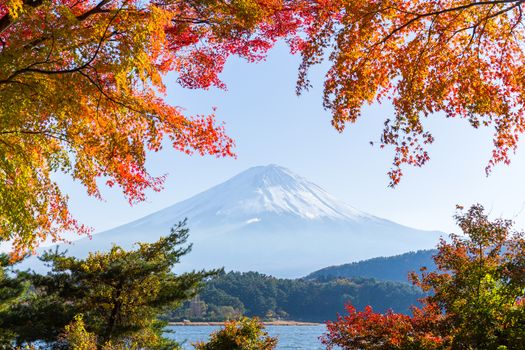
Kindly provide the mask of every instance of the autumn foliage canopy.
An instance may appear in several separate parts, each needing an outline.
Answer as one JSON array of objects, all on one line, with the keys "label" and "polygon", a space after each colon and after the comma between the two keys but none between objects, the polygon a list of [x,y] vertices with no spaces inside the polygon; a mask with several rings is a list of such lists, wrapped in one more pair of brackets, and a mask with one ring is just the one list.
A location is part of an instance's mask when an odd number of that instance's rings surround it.
[{"label": "autumn foliage canopy", "polygon": [[514,232],[510,221],[499,219],[491,222],[480,205],[475,205],[466,212],[455,217],[465,236],[452,235],[450,242],[442,241],[434,258],[438,270],[430,272],[423,268],[420,275],[413,273],[410,279],[429,295],[421,300],[423,307],[414,307],[412,316],[390,312],[383,314],[374,313],[370,307],[358,312],[352,305],[347,306],[348,315],[338,317],[337,321],[328,323],[323,342],[330,349],[340,347],[347,350],[416,350],[453,350],[457,349],[478,350],[517,350],[523,348],[525,336],[525,236],[523,232]]},{"label": "autumn foliage canopy", "polygon": [[389,174],[392,186],[399,182],[404,164],[419,166],[425,164],[429,158],[426,146],[435,139],[424,125],[424,119],[438,112],[449,118],[465,118],[473,127],[490,126],[495,130],[493,155],[487,166],[487,172],[498,162],[510,163],[510,153],[516,149],[520,135],[525,131],[525,71],[523,10],[524,0],[487,1],[465,0],[384,0],[361,1],[335,0],[325,2],[308,31],[310,38],[303,49],[303,62],[300,68],[299,89],[309,86],[306,74],[310,66],[319,62],[327,52],[332,65],[325,78],[324,106],[332,112],[334,126],[339,130],[360,118],[363,105],[387,99],[391,101],[396,113],[386,119],[381,144],[394,146],[395,152],[393,167]]},{"label": "autumn foliage canopy", "polygon": [[164,178],[151,175],[145,167],[146,152],[159,150],[168,140],[180,152],[231,156],[233,143],[213,115],[186,115],[179,106],[167,104],[163,98],[165,74],[172,72],[180,85],[187,88],[225,87],[219,76],[229,56],[236,55],[252,62],[261,60],[278,39],[286,40],[292,53],[301,53],[297,93],[309,88],[308,69],[326,59],[330,61],[324,87],[324,105],[333,115],[333,126],[340,131],[360,118],[363,105],[389,99],[395,107],[395,114],[386,118],[380,145],[395,148],[393,167],[389,173],[392,186],[399,182],[404,164],[421,166],[429,159],[426,146],[434,140],[422,121],[435,112],[466,119],[475,127],[491,125],[495,129],[493,154],[487,169],[499,162],[507,162],[525,128],[525,71],[523,52],[522,1],[420,0],[218,0],[0,0],[0,177],[0,240],[14,240],[16,252],[34,249],[45,238],[59,239],[64,230],[86,233],[90,230],[77,222],[68,210],[67,197],[52,178],[55,173],[65,173],[84,185],[89,195],[100,196],[99,184],[120,187],[130,202],[143,201],[145,189],[160,190]]},{"label": "autumn foliage canopy", "polygon": [[100,197],[98,180],[121,188],[130,202],[142,201],[146,188],[161,189],[163,178],[150,175],[145,168],[146,152],[159,150],[167,138],[179,152],[231,156],[233,143],[212,115],[187,116],[179,107],[166,104],[161,95],[166,91],[162,79],[165,72],[176,71],[180,85],[190,88],[224,87],[218,77],[228,56],[237,55],[252,61],[260,60],[276,39],[294,31],[300,21],[278,1],[243,0],[230,2],[203,1],[67,0],[0,0],[0,177],[0,240],[13,239],[16,251],[22,252],[33,248],[47,236],[57,240],[65,229],[87,234],[88,229],[75,221],[68,210],[67,199],[52,178],[55,172],[67,173],[86,187],[88,194]]}]

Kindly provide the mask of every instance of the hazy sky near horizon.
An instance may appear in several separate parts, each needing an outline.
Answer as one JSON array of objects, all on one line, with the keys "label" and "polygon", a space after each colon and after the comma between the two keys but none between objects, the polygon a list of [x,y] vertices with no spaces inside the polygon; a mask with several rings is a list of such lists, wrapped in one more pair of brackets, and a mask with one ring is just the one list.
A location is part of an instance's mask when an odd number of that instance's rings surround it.
[{"label": "hazy sky near horizon", "polygon": [[424,124],[434,134],[436,141],[429,147],[431,160],[424,168],[406,168],[401,184],[395,189],[389,188],[387,175],[393,155],[392,150],[370,145],[369,141],[378,141],[385,119],[393,115],[392,107],[387,103],[365,106],[360,120],[340,134],[330,124],[330,113],[322,109],[322,90],[324,65],[313,70],[311,76],[314,88],[299,97],[294,94],[299,57],[291,56],[284,44],[271,51],[267,60],[257,64],[250,64],[238,59],[230,59],[221,77],[228,87],[227,92],[212,88],[208,91],[185,90],[176,85],[174,76],[165,77],[168,84],[167,102],[183,107],[191,114],[209,114],[215,106],[218,120],[224,121],[227,133],[236,140],[236,159],[218,159],[213,157],[185,156],[166,147],[159,153],[149,155],[148,168],[156,175],[168,174],[164,189],[161,193],[149,192],[147,201],[130,207],[118,190],[108,189],[103,190],[104,202],[88,197],[82,187],[63,176],[57,177],[70,198],[72,211],[80,221],[95,228],[99,232],[134,220],[194,195],[224,181],[249,167],[273,163],[286,167],[320,186],[336,197],[361,210],[416,228],[438,230],[448,232],[457,231],[452,218],[456,204],[468,205],[478,202],[484,205],[493,215],[514,219],[520,228],[525,228],[525,156],[525,145],[521,145],[510,166],[498,165],[489,177],[485,176],[484,169],[490,157],[492,146],[492,129],[472,129],[465,120],[447,119],[433,114]]}]

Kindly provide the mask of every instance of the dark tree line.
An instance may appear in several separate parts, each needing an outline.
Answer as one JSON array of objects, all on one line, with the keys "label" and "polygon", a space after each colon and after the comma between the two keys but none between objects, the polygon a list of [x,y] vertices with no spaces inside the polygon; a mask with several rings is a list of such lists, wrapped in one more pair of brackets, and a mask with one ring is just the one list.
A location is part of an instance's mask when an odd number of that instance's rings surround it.
[{"label": "dark tree line", "polygon": [[249,317],[276,318],[321,322],[332,319],[343,309],[345,304],[350,302],[355,305],[361,306],[372,305],[378,310],[385,311],[389,309],[393,309],[399,312],[408,312],[411,305],[417,304],[417,299],[424,295],[407,283],[392,282],[363,278],[324,278],[317,280],[295,279],[280,279],[255,272],[242,273],[238,272],[228,272],[208,281],[199,296],[199,315],[195,314],[195,302],[186,302],[182,308],[168,314],[168,318],[175,320],[185,319],[204,320],[221,320],[230,316],[232,309]]},{"label": "dark tree line", "polygon": [[424,266],[431,270],[435,270],[436,267],[432,257],[437,253],[437,250],[421,250],[414,252],[409,252],[395,256],[383,257],[379,257],[351,263],[334,266],[330,266],[311,273],[305,278],[312,279],[317,279],[325,277],[342,277],[346,278],[363,277],[374,278],[380,280],[408,282],[410,272],[419,270],[420,267]]}]

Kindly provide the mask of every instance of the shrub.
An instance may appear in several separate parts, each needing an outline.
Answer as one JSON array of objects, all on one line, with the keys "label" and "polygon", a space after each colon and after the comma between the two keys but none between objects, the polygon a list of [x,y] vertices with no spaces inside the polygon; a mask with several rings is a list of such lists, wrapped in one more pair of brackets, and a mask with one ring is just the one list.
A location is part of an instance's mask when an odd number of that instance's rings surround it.
[{"label": "shrub", "polygon": [[271,350],[275,348],[277,344],[277,339],[270,337],[264,329],[264,325],[256,318],[251,319],[246,317],[236,321],[229,321],[225,323],[223,328],[213,333],[209,342],[205,343],[201,342],[194,345],[197,350]]}]

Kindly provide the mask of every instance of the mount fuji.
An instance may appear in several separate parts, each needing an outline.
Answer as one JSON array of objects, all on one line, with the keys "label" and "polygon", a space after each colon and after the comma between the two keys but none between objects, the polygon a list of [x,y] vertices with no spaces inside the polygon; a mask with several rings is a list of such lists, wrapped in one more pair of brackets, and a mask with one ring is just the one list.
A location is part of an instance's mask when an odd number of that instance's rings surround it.
[{"label": "mount fuji", "polygon": [[131,248],[135,242],[151,242],[168,233],[171,226],[187,217],[193,249],[176,268],[178,272],[204,268],[214,268],[224,266],[226,270],[257,271],[279,277],[299,277],[324,267],[380,256],[389,256],[413,250],[434,248],[442,232],[417,230],[365,213],[337,199],[318,186],[282,167],[275,165],[269,165],[250,168],[227,181],[181,202],[125,225],[64,245],[59,249],[67,249],[69,254],[83,258],[91,251],[108,250],[114,243],[126,248]]}]

